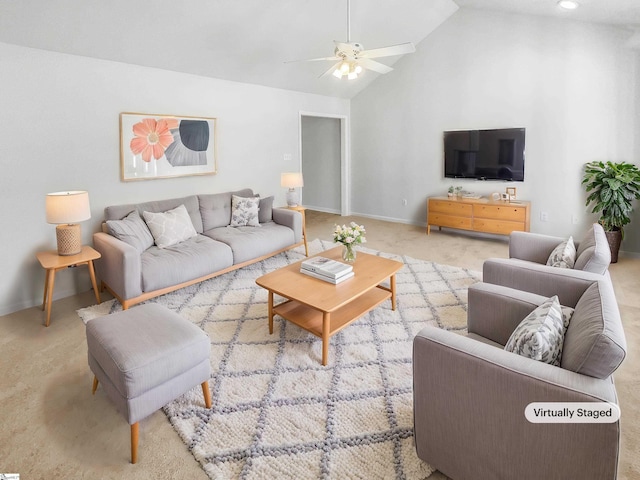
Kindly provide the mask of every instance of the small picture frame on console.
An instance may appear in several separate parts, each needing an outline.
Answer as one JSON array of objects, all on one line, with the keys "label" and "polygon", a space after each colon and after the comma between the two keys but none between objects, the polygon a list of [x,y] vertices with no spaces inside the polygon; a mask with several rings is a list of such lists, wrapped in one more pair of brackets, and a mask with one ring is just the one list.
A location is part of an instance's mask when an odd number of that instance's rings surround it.
[{"label": "small picture frame on console", "polygon": [[511,201],[517,200],[516,199],[516,187],[507,187],[506,190],[506,196],[507,196],[506,200]]}]

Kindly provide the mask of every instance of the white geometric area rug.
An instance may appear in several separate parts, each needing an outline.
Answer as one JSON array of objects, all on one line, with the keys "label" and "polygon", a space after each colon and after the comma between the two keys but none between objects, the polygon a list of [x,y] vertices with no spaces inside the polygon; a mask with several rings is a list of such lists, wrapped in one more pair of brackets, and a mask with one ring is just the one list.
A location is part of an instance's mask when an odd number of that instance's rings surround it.
[{"label": "white geometric area rug", "polygon": [[[424,479],[433,472],[433,468],[416,457],[413,435],[412,369],[412,341],[417,332],[427,325],[463,332],[466,325],[467,286],[480,280],[481,273],[361,248],[357,249],[403,262],[404,266],[397,274],[397,310],[392,312],[389,300],[330,338],[328,366],[321,366],[321,340],[277,316],[274,320],[274,334],[268,335],[267,292],[255,284],[255,278],[303,258],[303,249],[299,247],[263,261],[151,300],[166,306],[202,328],[211,338],[211,385],[213,407],[205,410],[199,386],[163,408],[172,425],[211,479],[267,479],[284,478],[307,479]],[[107,301],[100,305],[77,310],[83,321],[120,310],[119,302]],[[311,255],[336,246],[330,242],[315,240],[309,244]]]}]

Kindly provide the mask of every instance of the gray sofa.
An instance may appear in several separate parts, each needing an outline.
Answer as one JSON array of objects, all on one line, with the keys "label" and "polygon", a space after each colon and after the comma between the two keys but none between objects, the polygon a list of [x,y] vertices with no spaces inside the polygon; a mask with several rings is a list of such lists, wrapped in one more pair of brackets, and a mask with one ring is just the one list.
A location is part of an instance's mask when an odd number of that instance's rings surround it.
[{"label": "gray sofa", "polygon": [[553,366],[504,350],[504,346],[513,331],[525,317],[544,301],[546,297],[498,285],[479,283],[468,288],[468,337],[436,328],[424,328],[414,339],[413,358],[415,439],[418,456],[455,480],[474,479],[513,479],[566,478],[603,480],[616,478],[619,450],[620,420],[610,423],[530,423],[525,416],[525,409],[531,402],[607,402],[618,404],[612,375],[626,356],[626,342],[611,280],[601,275],[591,274],[591,279],[565,276],[565,288],[573,290],[561,304],[575,309],[565,334],[560,366]]},{"label": "gray sofa", "polygon": [[[120,302],[124,309],[146,300],[259,261],[302,244],[302,218],[299,212],[282,208],[272,208],[273,197],[260,199],[259,226],[230,226],[232,213],[232,195],[248,198],[255,198],[251,188],[237,191],[214,194],[193,195],[185,197],[135,204],[111,206],[105,208],[105,228],[93,236],[94,248],[101,253],[101,258],[95,262],[96,272],[101,282]],[[171,210],[185,205],[196,235],[177,244],[162,248],[152,243],[154,239],[141,220],[145,212],[157,213]],[[112,220],[121,224],[134,216],[137,223],[128,223],[118,239],[108,231],[114,232]],[[147,235],[151,240],[144,240]]]}]

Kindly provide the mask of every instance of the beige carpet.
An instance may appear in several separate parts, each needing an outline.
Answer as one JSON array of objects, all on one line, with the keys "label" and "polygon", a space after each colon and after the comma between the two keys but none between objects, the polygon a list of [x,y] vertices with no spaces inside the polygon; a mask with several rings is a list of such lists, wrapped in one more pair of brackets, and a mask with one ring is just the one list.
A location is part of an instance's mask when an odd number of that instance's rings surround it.
[{"label": "beige carpet", "polygon": [[[175,311],[207,332],[211,339],[212,391],[213,405],[210,410],[203,407],[200,388],[195,388],[164,409],[172,424],[211,479],[250,478],[342,479],[352,477],[374,479],[398,478],[420,480],[430,475],[434,470],[417,457],[413,440],[412,341],[417,332],[427,326],[463,332],[466,327],[466,295],[468,286],[480,280],[480,273],[402,256],[389,255],[358,246],[359,251],[396,259],[405,264],[396,276],[397,310],[387,301],[331,338],[328,366],[320,365],[321,339],[276,316],[273,336],[267,332],[267,292],[254,283],[259,276],[305,258],[303,246],[239,270],[151,300]],[[119,303],[111,301],[77,311],[84,322],[121,309]],[[315,240],[308,245],[312,255],[334,247],[334,243]]]}]

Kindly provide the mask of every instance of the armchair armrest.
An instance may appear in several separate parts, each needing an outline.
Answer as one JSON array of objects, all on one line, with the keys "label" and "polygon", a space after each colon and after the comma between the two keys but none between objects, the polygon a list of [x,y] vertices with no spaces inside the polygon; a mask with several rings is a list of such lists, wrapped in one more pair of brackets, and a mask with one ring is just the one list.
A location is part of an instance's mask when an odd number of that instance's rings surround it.
[{"label": "armchair armrest", "polygon": [[546,297],[502,286],[485,283],[477,283],[470,286],[468,290],[468,306],[467,325],[469,333],[476,334],[504,346],[515,329],[523,319],[545,301]]},{"label": "armchair armrest", "polygon": [[297,211],[284,208],[273,208],[272,214],[274,222],[291,228],[294,232],[295,243],[298,243],[302,241],[302,214]]},{"label": "armchair armrest", "polygon": [[141,282],[141,256],[136,248],[104,232],[98,232],[93,235],[94,248],[101,253],[101,258],[95,261],[96,271],[99,278],[120,300],[124,300],[142,295]]},{"label": "armchair armrest", "polygon": [[547,266],[515,259],[501,259],[494,258],[486,260],[483,264],[483,282],[506,286],[519,290],[527,291],[548,297],[558,295],[561,304],[573,308],[584,292],[593,282],[604,279],[602,275],[584,271]]},{"label": "armchair armrest", "polygon": [[527,232],[514,231],[510,234],[509,241],[509,258],[515,258],[529,261],[545,265],[554,248],[566,239],[559,237]]},{"label": "armchair armrest", "polygon": [[417,334],[413,346],[414,410],[415,442],[418,456],[450,477],[458,479],[493,478],[516,478],[526,480],[548,478],[615,479],[619,449],[619,422],[604,424],[552,423],[530,423],[525,417],[525,407],[532,402],[617,402],[612,378],[596,379],[522,357],[451,332],[428,326]]}]

